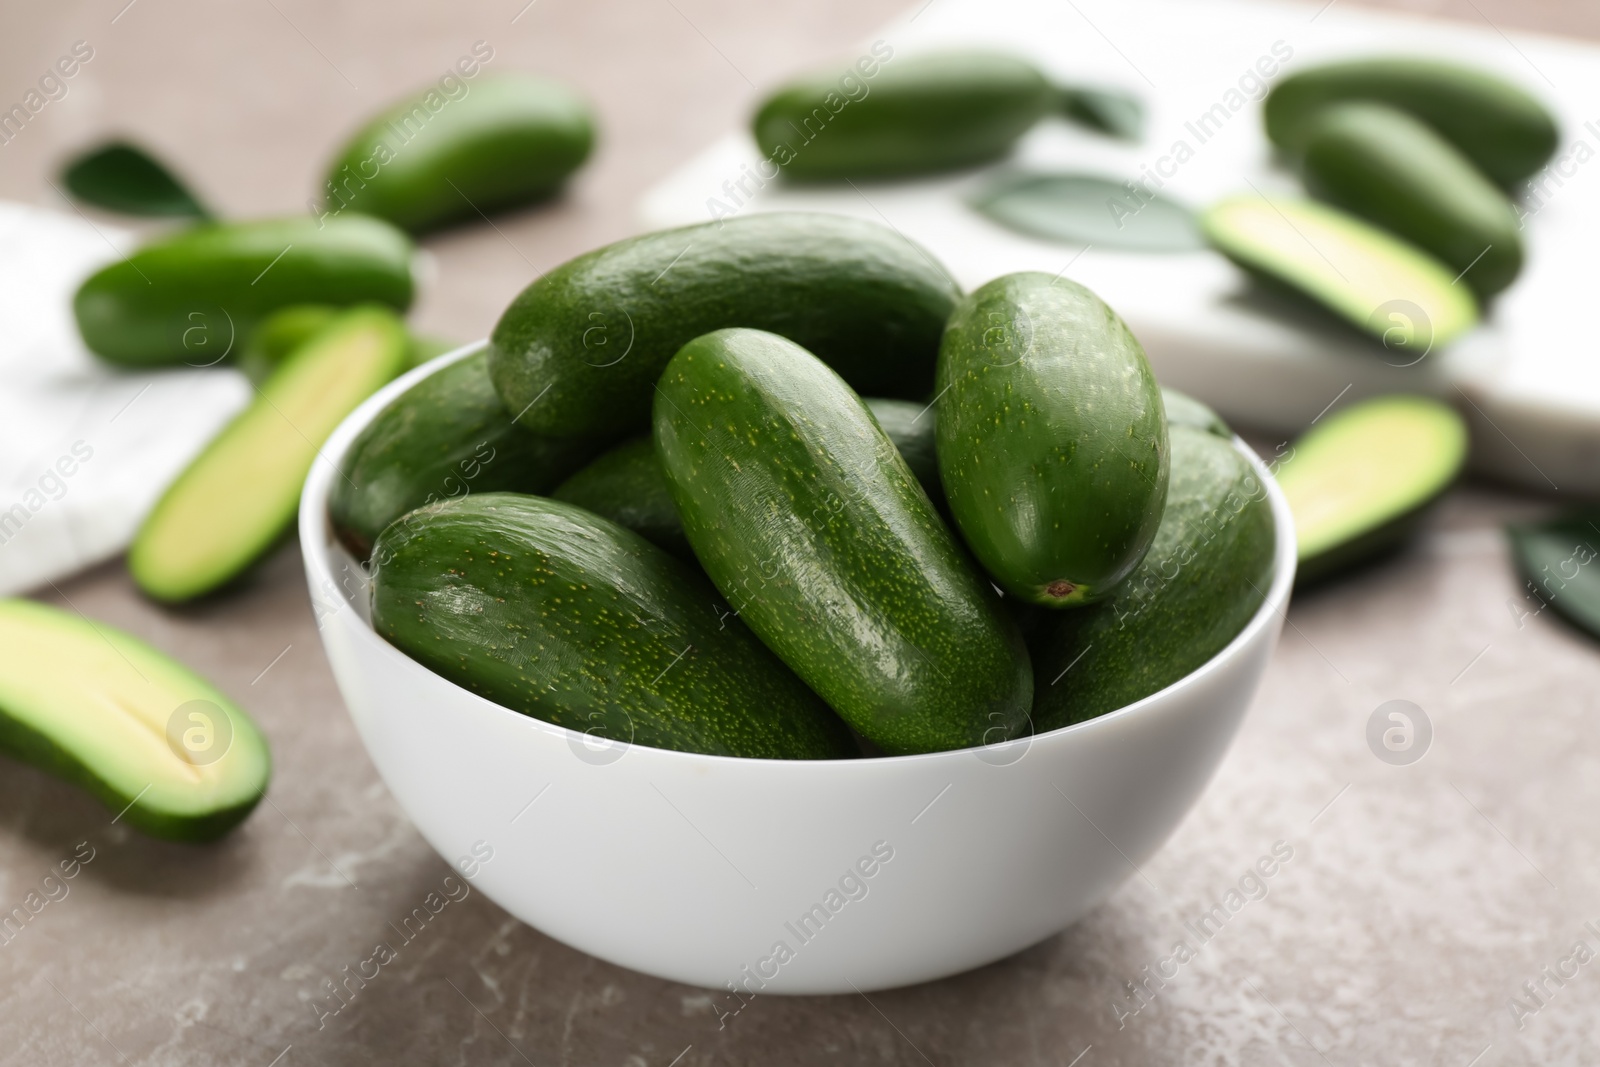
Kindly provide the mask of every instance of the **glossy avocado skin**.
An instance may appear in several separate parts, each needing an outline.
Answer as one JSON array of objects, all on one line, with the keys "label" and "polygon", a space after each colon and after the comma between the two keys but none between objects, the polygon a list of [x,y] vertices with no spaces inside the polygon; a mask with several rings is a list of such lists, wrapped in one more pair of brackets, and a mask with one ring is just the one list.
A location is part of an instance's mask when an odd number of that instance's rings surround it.
[{"label": "glossy avocado skin", "polygon": [[1395,108],[1369,103],[1334,105],[1322,111],[1306,144],[1301,168],[1311,193],[1404,237],[1450,266],[1482,298],[1510,286],[1522,268],[1524,255],[1518,216],[1509,199],[1461,153],[1423,122]]},{"label": "glossy avocado skin", "polygon": [[1553,116],[1539,101],[1519,87],[1484,71],[1434,59],[1397,56],[1332,63],[1302,71],[1276,83],[1263,103],[1267,136],[1293,159],[1299,157],[1314,126],[1315,114],[1328,105],[1359,100],[1387,104],[1409,113],[1431,126],[1502,188],[1511,188],[1535,174],[1549,161],[1559,142],[1559,128]]},{"label": "glossy avocado skin", "polygon": [[425,101],[443,99],[435,89],[399,104],[376,117],[353,137],[329,170],[326,209],[336,214],[349,210],[380,217],[414,234],[547,198],[587,159],[595,139],[592,113],[586,101],[573,90],[557,82],[518,75],[497,75],[460,83],[467,92],[432,111]]},{"label": "glossy avocado skin", "polygon": [[694,562],[695,558],[683,530],[665,474],[651,438],[646,436],[629,440],[603,453],[552,491],[550,496],[595,513],[639,534],[654,544],[686,562]]},{"label": "glossy avocado skin", "polygon": [[290,305],[380,303],[403,312],[412,301],[411,243],[404,233],[379,220],[357,216],[319,221],[308,216],[260,221],[202,224],[158,240],[95,273],[82,284],[74,299],[74,315],[86,345],[104,359],[128,367],[179,365],[208,366],[240,351],[261,320],[272,312]]},{"label": "glossy avocado skin", "polygon": [[947,328],[939,359],[937,439],[941,478],[954,519],[968,546],[1003,589],[1025,601],[1051,607],[1070,607],[1104,598],[1136,567],[1156,534],[1167,490],[1168,438],[1160,391],[1139,343],[1115,313],[1087,289],[1067,279],[1031,272],[1003,276],[974,291],[958,306]]},{"label": "glossy avocado skin", "polygon": [[960,295],[954,280],[927,253],[886,227],[833,215],[774,212],[652,233],[595,250],[552,270],[522,292],[502,316],[491,337],[490,372],[502,400],[529,430],[547,436],[614,439],[647,431],[656,379],[678,348],[704,332],[741,325],[778,333],[813,351],[862,393],[913,398],[928,394],[943,323]]},{"label": "glossy avocado skin", "polygon": [[596,737],[678,751],[772,759],[831,759],[852,757],[858,750],[844,725],[732,615],[718,610],[715,590],[689,568],[630,531],[564,502],[512,493],[484,493],[446,501],[413,511],[384,531],[373,551],[372,609],[374,630],[433,672],[512,710]]},{"label": "glossy avocado skin", "polygon": [[936,413],[934,404],[883,398],[866,398],[865,403],[937,508],[944,514],[947,507],[939,475],[936,448]]},{"label": "glossy avocado skin", "polygon": [[936,751],[1002,741],[1025,730],[1032,683],[1025,648],[989,584],[966,557],[902,459],[857,395],[819,360],[789,340],[759,331],[729,328],[694,340],[681,349],[662,376],[654,411],[654,438],[690,542],[711,580],[750,628],[862,735],[890,754]]},{"label": "glossy avocado skin", "polygon": [[784,85],[767,98],[753,120],[753,133],[764,155],[789,179],[806,181],[886,178],[944,171],[990,162],[1008,154],[1015,142],[1058,104],[1058,93],[1033,64],[1010,54],[979,51],[954,51],[887,60],[868,78],[852,72],[820,72]]},{"label": "glossy avocado skin", "polygon": [[1275,558],[1275,525],[1266,489],[1253,467],[1228,439],[1183,425],[1171,428],[1172,470],[1165,512],[1154,545],[1133,575],[1106,601],[1078,611],[1050,613],[1029,637],[1035,668],[1035,730],[1042,732],[1106,714],[1157,692],[1197,669],[1227,646],[1257,612],[1270,586]]},{"label": "glossy avocado skin", "polygon": [[501,404],[488,378],[487,355],[482,349],[423,378],[378,414],[351,444],[341,462],[342,477],[334,481],[329,500],[330,517],[341,542],[362,560],[385,527],[413,508],[466,494],[505,490],[536,494],[547,491],[594,455],[595,448],[583,441],[542,439],[520,428]]}]

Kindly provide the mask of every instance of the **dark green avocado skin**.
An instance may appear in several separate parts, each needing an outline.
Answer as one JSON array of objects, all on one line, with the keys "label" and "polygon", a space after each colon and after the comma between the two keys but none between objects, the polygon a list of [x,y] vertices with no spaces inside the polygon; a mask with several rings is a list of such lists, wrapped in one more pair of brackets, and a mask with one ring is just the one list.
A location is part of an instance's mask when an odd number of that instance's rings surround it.
[{"label": "dark green avocado skin", "polygon": [[485,493],[442,502],[413,511],[385,531],[374,548],[373,627],[396,647],[436,673],[507,708],[583,733],[626,743],[705,754],[780,759],[830,759],[852,757],[858,750],[843,723],[724,607],[711,586],[681,563],[632,532],[564,502],[512,493]]},{"label": "dark green avocado skin", "polygon": [[936,449],[936,412],[934,404],[883,398],[866,398],[865,403],[937,508],[943,513],[946,506],[944,492],[940,482]]},{"label": "dark green avocado skin", "polygon": [[1418,57],[1392,56],[1333,63],[1303,70],[1278,82],[1265,99],[1263,111],[1267,136],[1291,159],[1298,159],[1314,129],[1318,113],[1329,105],[1359,100],[1385,104],[1406,111],[1432,127],[1472,161],[1498,185],[1509,190],[1536,174],[1550,159],[1559,144],[1560,132],[1556,120],[1538,100],[1516,85],[1485,71],[1446,61]]},{"label": "dark green avocado skin", "polygon": [[706,572],[747,625],[858,732],[890,754],[928,752],[998,742],[1026,729],[1032,682],[1024,645],[989,584],[969,561],[895,448],[856,393],[823,363],[792,341],[756,330],[728,329],[695,339],[680,350],[662,376],[653,412],[656,445],[690,542]]},{"label": "dark green avocado skin", "polygon": [[1275,559],[1275,528],[1270,502],[1257,472],[1229,440],[1202,430],[1176,425],[1171,430],[1172,470],[1166,508],[1154,545],[1134,573],[1108,600],[1077,611],[1049,613],[1029,636],[1035,670],[1035,730],[1043,732],[1106,714],[1155,693],[1200,667],[1229,644],[1257,612],[1271,584]]},{"label": "dark green avocado skin", "polygon": [[1036,67],[1020,57],[998,52],[966,50],[888,59],[870,79],[833,71],[808,75],[779,88],[763,104],[753,121],[753,133],[765,156],[790,180],[880,179],[943,171],[990,162],[1008,154],[1017,140],[1058,104],[1058,93]]},{"label": "dark green avocado skin", "polygon": [[939,358],[937,445],[941,479],[955,521],[968,546],[1003,589],[1024,601],[1050,607],[1072,607],[1104,598],[1137,566],[1155,536],[1168,488],[1168,436],[1161,394],[1141,346],[1117,315],[1089,290],[1065,278],[1030,271],[996,278],[962,300],[948,324]]},{"label": "dark green avocado skin", "polygon": [[592,456],[596,448],[583,441],[541,439],[518,426],[501,404],[488,377],[486,353],[481,350],[443,368],[415,384],[380,413],[351,444],[341,463],[343,476],[335,480],[329,499],[330,518],[343,544],[363,560],[384,528],[413,508],[467,494],[503,490],[531,493],[546,492]]},{"label": "dark green avocado skin", "polygon": [[691,563],[694,559],[652,439],[646,436],[629,440],[607,451],[566,480],[550,494],[553,498],[584,508],[635,532],[677,557]]},{"label": "dark green avocado skin", "polygon": [[729,326],[753,327],[786,336],[819,356],[863,394],[914,398],[928,395],[943,324],[960,294],[952,278],[928,253],[887,227],[834,215],[774,212],[652,233],[594,250],[551,271],[524,290],[505,311],[491,335],[490,372],[501,399],[529,431],[549,437],[586,437],[611,440],[648,431],[655,382],[677,349],[697,336]]},{"label": "dark green avocado skin", "polygon": [[208,366],[241,351],[261,321],[281,308],[315,302],[342,307],[377,302],[403,312],[413,300],[412,244],[404,233],[381,220],[356,215],[319,221],[308,215],[277,219],[203,223],[157,239],[91,275],[77,290],[72,309],[85,344],[108,362],[134,368],[177,365]]},{"label": "dark green avocado skin", "polygon": [[1511,285],[1522,269],[1524,255],[1520,220],[1510,200],[1458,150],[1426,124],[1399,109],[1372,103],[1332,105],[1321,113],[1306,144],[1302,170],[1308,188],[1316,196],[1379,225],[1439,258],[1481,297],[1489,297]]}]

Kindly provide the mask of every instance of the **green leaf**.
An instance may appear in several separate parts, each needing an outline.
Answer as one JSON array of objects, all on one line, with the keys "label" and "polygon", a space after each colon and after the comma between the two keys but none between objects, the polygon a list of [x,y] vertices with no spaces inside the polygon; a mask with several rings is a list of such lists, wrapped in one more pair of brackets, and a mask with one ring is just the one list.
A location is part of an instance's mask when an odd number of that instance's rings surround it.
[{"label": "green leaf", "polygon": [[1523,611],[1537,615],[1547,606],[1593,636],[1600,637],[1600,557],[1600,511],[1590,509],[1571,513],[1542,523],[1511,526],[1507,528],[1515,561],[1525,582],[1521,604]]},{"label": "green leaf", "polygon": [[1145,189],[1098,176],[1066,173],[1014,172],[997,177],[980,188],[968,201],[972,208],[1007,227],[1030,236],[1073,243],[1150,252],[1192,251],[1206,247],[1195,216],[1187,207]]},{"label": "green leaf", "polygon": [[115,212],[140,216],[210,218],[211,214],[186,187],[159,162],[138,147],[125,142],[109,142],[75,158],[63,170],[62,179],[73,195],[83,202]]},{"label": "green leaf", "polygon": [[1144,124],[1144,108],[1140,99],[1125,91],[1076,86],[1059,86],[1061,113],[1070,120],[1115,137],[1135,141],[1142,139]]}]

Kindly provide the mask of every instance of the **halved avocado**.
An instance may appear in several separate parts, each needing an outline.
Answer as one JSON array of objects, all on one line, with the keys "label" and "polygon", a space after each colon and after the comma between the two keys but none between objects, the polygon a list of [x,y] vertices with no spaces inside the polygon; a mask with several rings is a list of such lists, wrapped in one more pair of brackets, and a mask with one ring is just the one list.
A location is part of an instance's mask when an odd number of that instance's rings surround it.
[{"label": "halved avocado", "polygon": [[1395,547],[1412,531],[1423,513],[1454,481],[1466,460],[1468,441],[1465,423],[1455,410],[1441,401],[1418,396],[1392,395],[1366,401],[1333,414],[1294,443],[1293,452],[1275,474],[1294,515],[1298,545],[1298,581],[1307,582]]},{"label": "halved avocado", "polygon": [[1248,197],[1225,199],[1203,212],[1201,226],[1213,246],[1245,269],[1294,288],[1380,340],[1386,348],[1413,361],[1449,343],[1478,323],[1479,307],[1470,287],[1456,283],[1454,273],[1438,260],[1393,235],[1337,209],[1309,200]]},{"label": "halved avocado", "polygon": [[271,548],[293,523],[302,485],[324,441],[351,410],[406,367],[411,340],[399,319],[385,308],[365,307],[343,312],[298,349],[259,387],[255,401],[230,423],[171,485],[138,531],[128,554],[128,568],[142,590],[161,601],[182,601],[210,592],[240,574]]},{"label": "halved avocado", "polygon": [[27,600],[9,599],[0,601],[0,751],[84,787],[128,823],[153,836],[186,842],[216,839],[242,821],[260,800],[270,776],[271,758],[267,742],[250,718],[213,686],[162,653],[127,634],[76,615]]}]

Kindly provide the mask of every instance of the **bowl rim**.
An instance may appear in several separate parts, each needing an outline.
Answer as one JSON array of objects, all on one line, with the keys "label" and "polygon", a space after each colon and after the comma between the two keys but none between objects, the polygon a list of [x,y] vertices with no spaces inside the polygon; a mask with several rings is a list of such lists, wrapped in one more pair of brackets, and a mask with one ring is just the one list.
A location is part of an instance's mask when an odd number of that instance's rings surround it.
[{"label": "bowl rim", "polygon": [[[851,759],[774,759],[688,752],[623,743],[661,759],[753,765],[771,771],[786,767],[871,767],[967,758],[984,751],[997,754],[992,762],[999,766],[1018,761],[1001,758],[1040,743],[1065,744],[1071,739],[1114,728],[1147,714],[1152,707],[1196,686],[1255,642],[1277,615],[1284,618],[1295,578],[1297,551],[1293,518],[1286,498],[1262,459],[1235,433],[1230,442],[1250,463],[1266,488],[1274,519],[1274,574],[1261,606],[1234,638],[1200,667],[1158,691],[1111,712],[1039,734],[1031,734],[995,744],[904,755],[863,756]],[[333,541],[326,501],[345,454],[356,437],[399,396],[430,375],[489,347],[486,337],[440,355],[394,379],[355,408],[327,438],[302,487],[297,524],[303,564],[315,599],[317,589],[337,588],[329,549]],[[520,722],[522,727],[571,744],[585,744],[588,735],[504,707],[439,675],[433,676],[462,694]],[[429,671],[384,639],[363,619],[356,628],[402,665],[396,669]]]}]

